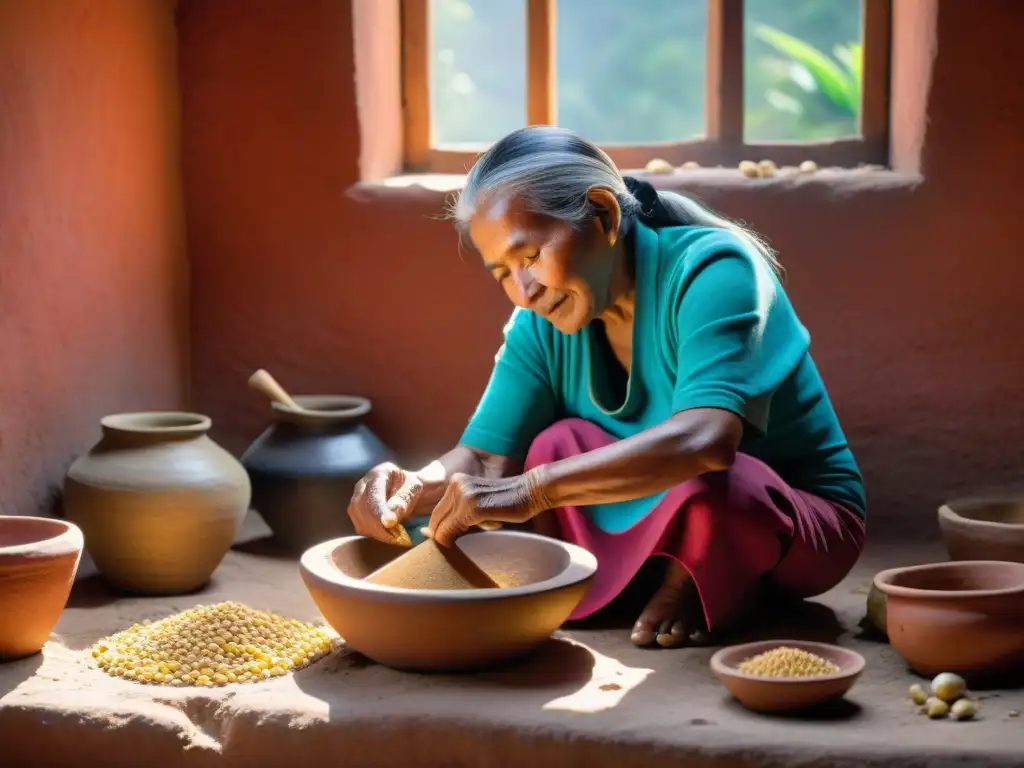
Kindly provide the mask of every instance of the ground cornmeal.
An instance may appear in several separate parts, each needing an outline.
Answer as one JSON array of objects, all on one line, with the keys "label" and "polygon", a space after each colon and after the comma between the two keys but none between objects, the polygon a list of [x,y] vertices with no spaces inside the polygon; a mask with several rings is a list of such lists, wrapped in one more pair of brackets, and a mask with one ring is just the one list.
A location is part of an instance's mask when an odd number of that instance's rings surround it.
[{"label": "ground cornmeal", "polygon": [[311,624],[252,609],[236,602],[225,602],[207,606],[200,606],[154,622],[145,621],[97,642],[93,648],[92,655],[100,669],[110,675],[141,683],[204,687],[263,680],[281,676],[315,662],[333,649],[334,641],[326,632]]},{"label": "ground cornmeal", "polygon": [[737,668],[740,673],[754,676],[780,678],[798,678],[834,675],[841,671],[837,665],[828,660],[802,649],[780,646],[746,659]]}]

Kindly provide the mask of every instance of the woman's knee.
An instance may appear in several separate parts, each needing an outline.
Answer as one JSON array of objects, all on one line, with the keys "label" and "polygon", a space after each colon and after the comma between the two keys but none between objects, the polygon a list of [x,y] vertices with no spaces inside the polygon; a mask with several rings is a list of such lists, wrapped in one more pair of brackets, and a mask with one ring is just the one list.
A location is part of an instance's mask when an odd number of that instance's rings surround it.
[{"label": "woman's knee", "polygon": [[723,516],[735,522],[769,518],[775,523],[781,514],[789,520],[792,503],[785,491],[777,487],[779,483],[771,470],[760,461],[745,454],[739,454],[731,467],[726,470],[706,474],[694,479],[689,486],[691,500],[696,502],[710,513]]},{"label": "woman's knee", "polygon": [[751,557],[766,566],[773,565],[782,554],[782,541],[794,532],[793,518],[767,491],[764,482],[757,482],[756,475],[744,470],[749,468],[735,466],[729,470],[708,474],[695,479],[681,487],[679,542],[682,550],[691,554],[731,551],[738,556]]}]

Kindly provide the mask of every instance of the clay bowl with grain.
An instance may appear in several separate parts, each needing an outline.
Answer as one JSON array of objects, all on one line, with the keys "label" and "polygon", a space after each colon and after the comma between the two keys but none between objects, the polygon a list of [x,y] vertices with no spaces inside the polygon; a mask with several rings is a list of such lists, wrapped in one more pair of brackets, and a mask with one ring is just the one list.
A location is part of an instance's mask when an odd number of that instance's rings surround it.
[{"label": "clay bowl with grain", "polygon": [[73,523],[55,519],[21,516],[0,516],[0,661],[8,661],[32,655],[41,650],[64,609],[81,559],[84,540],[82,531]]},{"label": "clay bowl with grain", "polygon": [[938,511],[938,520],[946,548],[952,560],[994,560],[1024,563],[1024,494],[998,497],[980,498],[968,498],[950,501],[940,507]]},{"label": "clay bowl with grain", "polygon": [[[865,659],[859,653],[836,645],[808,641],[788,640],[769,640],[730,646],[719,650],[711,657],[710,664],[712,671],[729,692],[746,708],[760,713],[779,713],[805,711],[840,700],[853,686],[865,668]],[[807,651],[839,667],[836,673],[810,677],[776,677],[753,675],[739,670],[745,660],[780,647],[792,648]]]},{"label": "clay bowl with grain", "polygon": [[[358,535],[334,539],[308,549],[299,561],[302,578],[320,612],[350,648],[383,665],[402,670],[461,672],[486,668],[524,656],[540,645],[566,620],[584,596],[596,571],[596,558],[580,547],[531,533],[498,530],[473,533],[460,537],[454,545],[461,557],[493,577],[500,586],[489,588],[414,588],[394,586],[390,578],[377,583],[364,579],[386,571],[384,566],[431,552],[437,545],[430,540],[410,549],[383,544]],[[428,575],[425,582],[431,587],[439,582]]]},{"label": "clay bowl with grain", "polygon": [[1015,672],[1024,664],[1024,563],[985,560],[944,562],[889,569],[876,574],[873,582],[886,597],[886,625],[890,642],[915,672],[927,676],[949,671],[958,674],[970,682],[979,682],[996,675]]}]

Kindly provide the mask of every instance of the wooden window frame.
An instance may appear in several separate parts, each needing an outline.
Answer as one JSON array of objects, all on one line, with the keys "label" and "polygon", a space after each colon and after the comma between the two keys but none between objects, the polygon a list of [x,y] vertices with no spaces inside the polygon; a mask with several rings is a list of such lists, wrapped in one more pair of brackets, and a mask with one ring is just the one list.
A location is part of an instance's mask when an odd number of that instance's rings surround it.
[{"label": "wooden window frame", "polygon": [[[887,165],[889,152],[889,89],[892,21],[892,0],[862,0],[863,74],[859,137],[809,142],[744,142],[743,28],[744,0],[707,0],[705,136],[694,140],[664,143],[626,144],[601,144],[619,167],[625,169],[642,168],[655,156],[678,166],[692,160],[703,166],[734,166],[744,159],[756,160],[769,159],[780,165],[795,165],[809,159],[821,166],[853,167],[859,164]],[[430,105],[430,0],[401,0],[402,52],[402,85],[405,171],[412,173],[465,173],[487,145],[438,148],[432,144]],[[526,0],[527,124],[555,124],[555,16],[556,0]]]}]

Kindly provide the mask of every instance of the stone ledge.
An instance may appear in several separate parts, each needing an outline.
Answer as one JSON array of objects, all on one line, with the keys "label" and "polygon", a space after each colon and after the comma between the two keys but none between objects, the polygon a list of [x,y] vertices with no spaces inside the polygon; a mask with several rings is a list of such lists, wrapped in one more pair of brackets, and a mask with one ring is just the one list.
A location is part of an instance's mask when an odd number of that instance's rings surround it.
[{"label": "stone ledge", "polygon": [[647,651],[631,647],[625,629],[577,629],[560,634],[528,661],[501,670],[467,677],[401,674],[369,663],[344,650],[295,675],[258,684],[199,690],[144,686],[111,678],[92,668],[87,648],[98,638],[146,618],[154,619],[202,603],[231,599],[308,620],[318,618],[292,560],[258,554],[251,544],[229,554],[205,593],[185,598],[115,598],[92,578],[80,583],[51,641],[40,656],[0,666],[0,736],[4,768],[25,765],[119,766],[293,766],[298,757],[313,764],[396,766],[625,766],[654,760],[698,766],[830,765],[867,766],[1017,765],[1024,740],[1024,721],[1007,713],[1024,708],[1024,692],[985,693],[980,719],[970,723],[930,722],[917,715],[905,695],[913,678],[889,646],[857,637],[870,575],[886,565],[941,558],[941,550],[902,547],[869,551],[852,577],[807,609],[808,618],[773,634],[835,637],[866,654],[869,665],[846,705],[814,720],[758,717],[737,706],[711,676],[707,663],[713,649]]},{"label": "stone ledge", "polygon": [[[864,168],[824,168],[812,173],[785,171],[768,178],[746,178],[738,169],[718,167],[679,171],[669,174],[649,173],[641,170],[625,172],[644,179],[660,189],[682,192],[702,197],[713,197],[722,192],[731,192],[782,195],[787,193],[812,191],[824,197],[845,200],[853,196],[878,194],[899,195],[913,193],[924,181],[923,176],[884,169]],[[465,176],[457,174],[407,174],[376,181],[362,181],[347,189],[348,197],[360,203],[404,203],[428,205],[439,208],[464,186]]]}]

